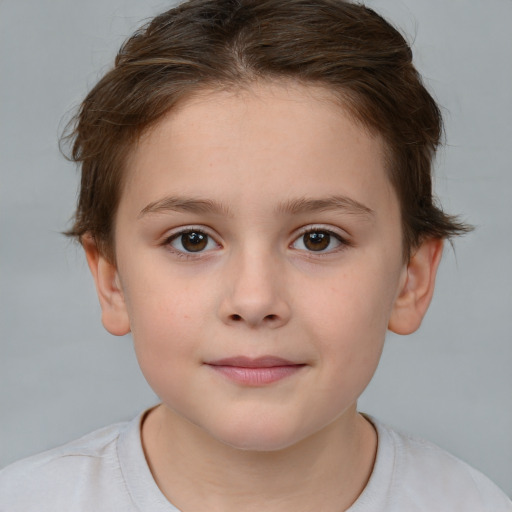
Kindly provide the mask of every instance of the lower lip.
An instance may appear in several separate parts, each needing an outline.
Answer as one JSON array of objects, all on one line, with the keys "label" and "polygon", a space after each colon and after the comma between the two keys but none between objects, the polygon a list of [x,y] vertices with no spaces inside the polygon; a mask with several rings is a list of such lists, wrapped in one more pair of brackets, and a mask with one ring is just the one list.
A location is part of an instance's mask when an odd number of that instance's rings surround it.
[{"label": "lower lip", "polygon": [[261,386],[282,380],[299,372],[305,365],[291,365],[267,367],[242,367],[222,365],[207,365],[215,371],[221,374],[227,378],[237,383],[249,386]]}]

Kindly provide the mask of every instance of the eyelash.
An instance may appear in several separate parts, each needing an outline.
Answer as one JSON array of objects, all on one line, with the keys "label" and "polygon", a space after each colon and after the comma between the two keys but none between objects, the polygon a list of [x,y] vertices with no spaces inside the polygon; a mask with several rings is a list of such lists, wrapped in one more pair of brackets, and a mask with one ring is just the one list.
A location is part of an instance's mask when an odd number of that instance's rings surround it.
[{"label": "eyelash", "polygon": [[206,236],[208,245],[211,240],[218,246],[220,245],[215,241],[214,237],[207,232],[203,227],[193,227],[188,227],[172,234],[172,235],[166,237],[162,244],[168,248],[173,254],[181,258],[188,259],[194,259],[200,257],[204,254],[204,250],[193,252],[195,251],[184,251],[177,249],[172,246],[172,242],[176,240],[185,235],[194,233]]},{"label": "eyelash", "polygon": [[299,233],[299,234],[290,245],[294,244],[298,241],[302,239],[303,240],[306,235],[315,233],[317,234],[321,233],[326,234],[331,238],[333,238],[340,244],[335,248],[327,251],[323,250],[322,251],[306,250],[309,256],[316,257],[320,257],[325,256],[342,251],[353,245],[349,240],[338,233],[332,230],[322,226],[312,226]]},{"label": "eyelash", "polygon": [[[303,249],[298,249],[313,257],[320,257],[325,256],[342,251],[353,245],[349,240],[333,230],[320,226],[312,226],[302,231],[297,235],[289,246],[293,249],[293,245],[309,234],[325,234],[329,236],[329,244],[333,237],[339,244],[336,248],[329,250],[319,250],[319,251]],[[211,252],[202,250],[196,251],[189,251],[176,249],[171,243],[185,235],[195,233],[200,235],[204,235],[207,239],[205,249],[212,240],[219,248],[220,245],[215,241],[214,237],[207,232],[202,226],[196,228],[192,226],[181,230],[165,238],[162,245],[167,247],[173,254],[181,258],[188,259],[195,259],[204,256],[205,252]]]}]

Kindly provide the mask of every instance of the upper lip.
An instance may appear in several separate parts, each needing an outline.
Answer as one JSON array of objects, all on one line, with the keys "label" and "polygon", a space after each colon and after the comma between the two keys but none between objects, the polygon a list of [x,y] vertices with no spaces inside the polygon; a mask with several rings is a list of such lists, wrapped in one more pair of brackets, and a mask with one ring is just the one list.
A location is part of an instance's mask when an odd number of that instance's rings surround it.
[{"label": "upper lip", "polygon": [[236,356],[207,362],[206,364],[214,366],[229,366],[245,368],[265,368],[283,366],[298,366],[304,363],[298,363],[274,356],[265,356],[256,358],[252,358],[244,356]]}]

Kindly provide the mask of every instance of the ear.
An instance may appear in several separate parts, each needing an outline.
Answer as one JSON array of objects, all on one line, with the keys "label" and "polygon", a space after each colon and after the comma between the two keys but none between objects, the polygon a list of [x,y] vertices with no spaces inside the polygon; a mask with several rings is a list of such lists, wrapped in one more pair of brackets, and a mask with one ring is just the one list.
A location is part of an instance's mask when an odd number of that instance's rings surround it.
[{"label": "ear", "polygon": [[84,248],[89,267],[95,282],[97,292],[102,311],[102,322],[105,329],[114,335],[121,336],[130,332],[130,324],[125,302],[116,266],[101,254],[94,239],[89,233],[82,237],[82,244]]},{"label": "ear", "polygon": [[428,239],[422,243],[413,255],[405,268],[398,295],[395,301],[388,326],[389,330],[399,334],[411,334],[419,328],[433,296],[436,274],[441,258],[443,246],[443,240],[437,239]]}]

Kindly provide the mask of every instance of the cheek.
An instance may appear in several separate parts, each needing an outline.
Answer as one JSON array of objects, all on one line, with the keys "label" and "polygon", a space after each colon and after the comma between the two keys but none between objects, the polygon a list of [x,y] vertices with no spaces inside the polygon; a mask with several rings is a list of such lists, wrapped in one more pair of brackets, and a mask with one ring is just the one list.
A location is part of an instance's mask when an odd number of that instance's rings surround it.
[{"label": "cheek", "polygon": [[309,283],[309,297],[303,297],[302,315],[309,318],[308,323],[315,327],[329,339],[339,339],[348,343],[352,340],[366,341],[378,340],[385,334],[395,295],[396,281],[391,272],[372,270],[372,266],[368,265],[360,271],[354,270],[333,277],[327,281],[319,284]]},{"label": "cheek", "polygon": [[129,283],[127,287],[127,304],[135,350],[140,367],[148,382],[157,393],[167,379],[178,379],[187,368],[186,364],[199,359],[199,341],[206,331],[205,320],[209,312],[208,298],[196,292],[196,288],[188,289],[186,284],[178,279],[164,280],[160,277],[152,282],[147,280]]},{"label": "cheek", "polygon": [[[320,358],[320,363],[330,368],[329,373],[334,385],[345,389],[365,387],[376,369],[382,350],[394,298],[394,277],[385,273],[379,266],[373,267],[367,264],[365,273],[355,271],[341,275],[326,286],[313,288],[308,303],[304,302],[302,309],[303,324],[309,338],[317,341],[320,345],[317,352]],[[380,269],[372,272],[367,269]]]},{"label": "cheek", "polygon": [[152,334],[149,339],[167,337],[174,332],[182,329],[183,324],[188,324],[188,328],[193,328],[201,323],[204,318],[204,311],[208,298],[205,292],[210,285],[202,279],[188,277],[177,269],[170,265],[166,258],[159,253],[152,257],[132,262],[131,269],[127,268],[123,275],[131,276],[125,283],[123,279],[123,288],[132,330],[135,339],[140,338],[146,339],[148,334]]}]

